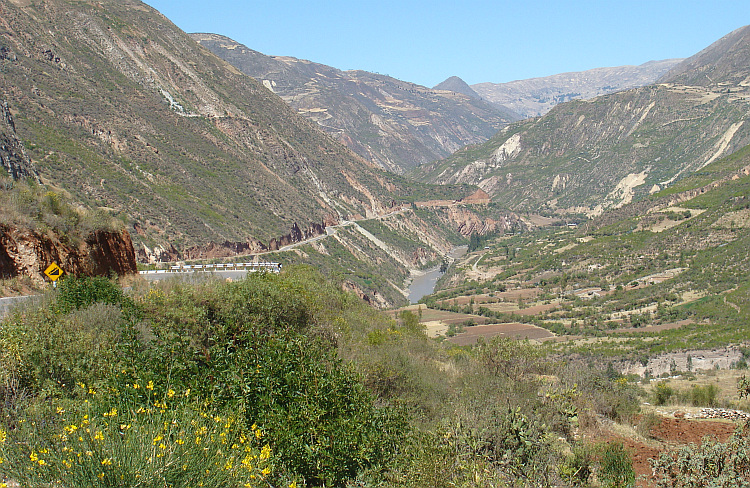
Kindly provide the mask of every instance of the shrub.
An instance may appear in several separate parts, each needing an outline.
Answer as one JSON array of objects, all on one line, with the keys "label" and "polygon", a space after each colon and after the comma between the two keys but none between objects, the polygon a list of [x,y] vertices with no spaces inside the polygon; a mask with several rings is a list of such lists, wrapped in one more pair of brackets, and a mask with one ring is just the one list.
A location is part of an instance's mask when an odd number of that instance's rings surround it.
[{"label": "shrub", "polygon": [[718,387],[712,383],[704,386],[693,385],[689,393],[690,400],[693,406],[707,406],[709,407],[716,406],[716,398],[719,391]]},{"label": "shrub", "polygon": [[94,303],[105,303],[124,307],[132,311],[133,305],[131,300],[125,296],[118,284],[106,278],[100,277],[70,276],[60,279],[55,298],[55,309],[63,313],[67,313],[90,305]]},{"label": "shrub", "polygon": [[331,297],[316,294],[315,283],[297,275],[258,274],[236,283],[211,283],[199,286],[176,286],[167,293],[153,292],[143,301],[144,318],[150,325],[148,333],[154,336],[143,353],[133,352],[138,358],[128,375],[150,378],[158,385],[172,384],[175,389],[191,389],[197,397],[222,407],[243,410],[246,424],[256,422],[269,431],[269,441],[280,461],[279,472],[303,476],[308,483],[339,486],[362,470],[375,467],[389,461],[405,433],[405,424],[400,414],[378,407],[354,370],[337,356],[335,332],[317,320],[324,309],[320,304]]},{"label": "shrub", "polygon": [[565,459],[558,469],[562,480],[571,486],[587,486],[594,469],[595,459],[595,454],[593,446],[589,444],[582,443],[573,447],[572,454]]},{"label": "shrub", "polygon": [[601,449],[599,465],[598,477],[604,488],[632,488],[635,483],[635,473],[633,467],[631,456],[621,443],[616,442],[613,442],[602,445]]},{"label": "shrub", "polygon": [[141,389],[149,392],[145,406],[128,400],[133,397],[126,392],[98,390],[80,384],[87,401],[33,411],[10,433],[0,426],[0,474],[5,479],[13,479],[25,486],[99,486],[110,487],[133,486],[169,486],[178,487],[201,486],[254,487],[267,486],[265,480],[271,470],[271,451],[268,445],[261,447],[263,433],[256,426],[246,431],[234,416],[200,413],[187,404],[185,392],[167,391],[157,395],[144,384]]},{"label": "shrub", "polygon": [[55,313],[46,307],[13,316],[0,327],[0,373],[4,384],[15,381],[18,387],[34,395],[45,389],[71,392],[76,382],[91,382],[106,377],[114,371],[119,360],[116,347],[121,337],[121,332],[126,323],[119,307],[103,303],[96,303],[68,314]]},{"label": "shrub", "polygon": [[750,440],[747,424],[737,430],[727,442],[723,443],[707,438],[698,446],[691,444],[670,452],[663,452],[657,460],[651,460],[652,468],[657,479],[657,488],[701,488],[705,487],[720,488],[750,488]]},{"label": "shrub", "polygon": [[664,405],[668,403],[675,393],[674,389],[669,386],[666,382],[660,381],[662,382],[657,383],[655,387],[653,392],[654,400],[653,399],[655,405]]}]

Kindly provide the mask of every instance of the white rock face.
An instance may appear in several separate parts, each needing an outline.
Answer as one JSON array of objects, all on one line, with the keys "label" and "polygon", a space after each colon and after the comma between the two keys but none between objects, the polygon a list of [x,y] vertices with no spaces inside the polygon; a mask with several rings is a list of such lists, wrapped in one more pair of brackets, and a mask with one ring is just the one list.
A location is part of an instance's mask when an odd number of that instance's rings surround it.
[{"label": "white rock face", "polygon": [[269,80],[264,79],[262,82],[265,87],[269,90],[275,93],[276,93],[274,88],[276,85],[275,81]]},{"label": "white rock face", "polygon": [[493,154],[492,160],[497,166],[503,162],[516,156],[522,150],[521,141],[521,137],[520,132],[512,136],[501,145]]}]

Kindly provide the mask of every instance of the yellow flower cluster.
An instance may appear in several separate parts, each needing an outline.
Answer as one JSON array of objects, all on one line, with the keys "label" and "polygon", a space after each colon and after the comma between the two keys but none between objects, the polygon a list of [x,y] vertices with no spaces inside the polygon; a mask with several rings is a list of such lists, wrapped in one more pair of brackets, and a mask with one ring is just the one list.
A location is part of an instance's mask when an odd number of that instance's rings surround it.
[{"label": "yellow flower cluster", "polygon": [[[96,389],[88,385],[78,384],[85,399],[77,408],[66,405],[52,410],[58,417],[59,429],[52,439],[31,440],[22,444],[33,448],[16,461],[27,465],[26,472],[33,474],[41,485],[54,481],[66,486],[88,486],[117,480],[118,484],[143,484],[143,480],[152,480],[145,484],[157,486],[170,470],[177,470],[194,485],[215,486],[243,486],[260,487],[271,472],[271,450],[269,445],[255,447],[264,434],[256,424],[246,433],[234,417],[199,413],[185,404],[189,391],[179,393],[170,388],[160,393],[152,380],[143,387],[151,407],[132,403],[129,396],[106,389]],[[0,427],[0,447],[7,442],[8,433]],[[128,389],[140,389],[139,383],[130,381]],[[90,478],[65,478],[69,476],[90,476]],[[8,449],[0,449],[4,458]],[[49,446],[49,450],[39,448],[40,445]],[[23,449],[19,443],[16,449]]]}]

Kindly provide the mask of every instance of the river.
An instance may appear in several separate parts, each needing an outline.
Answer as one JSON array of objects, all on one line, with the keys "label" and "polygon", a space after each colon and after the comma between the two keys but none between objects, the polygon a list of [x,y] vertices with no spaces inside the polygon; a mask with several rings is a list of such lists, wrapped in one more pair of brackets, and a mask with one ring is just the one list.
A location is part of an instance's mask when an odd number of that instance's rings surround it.
[{"label": "river", "polygon": [[[408,298],[411,303],[416,303],[423,297],[433,292],[437,281],[443,273],[440,272],[440,266],[425,271],[418,275],[414,276],[408,288],[409,292]],[[452,250],[449,254],[451,261],[464,255],[467,251],[467,246],[460,246]]]}]

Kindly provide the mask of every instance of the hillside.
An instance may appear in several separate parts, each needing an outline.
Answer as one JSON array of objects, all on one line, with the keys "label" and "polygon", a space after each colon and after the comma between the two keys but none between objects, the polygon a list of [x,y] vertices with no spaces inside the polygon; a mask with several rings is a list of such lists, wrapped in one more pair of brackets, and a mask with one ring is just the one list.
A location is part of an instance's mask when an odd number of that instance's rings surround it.
[{"label": "hillside", "polygon": [[[486,241],[487,247],[466,255],[443,281],[442,291],[424,300],[430,307],[451,313],[439,317],[446,325],[472,321],[483,325],[466,329],[466,337],[459,333],[452,339],[463,345],[478,337],[512,333],[549,341],[555,351],[616,360],[624,371],[657,376],[668,371],[669,360],[658,355],[674,353],[679,368],[685,371],[686,351],[722,348],[746,342],[750,303],[750,257],[747,252],[750,242],[750,145],[710,165],[668,189],[604,214],[580,226],[559,226]],[[736,348],[708,355],[724,367],[739,358]],[[712,368],[714,363],[706,362],[704,368]]]},{"label": "hillside", "polygon": [[463,146],[485,141],[500,128],[521,117],[509,110],[454,91],[432,89],[366,71],[345,71],[309,61],[289,57],[267,56],[223,36],[212,34],[191,34],[199,43],[246,74],[262,82],[267,88],[280,96],[298,113],[311,120],[331,136],[367,160],[392,172],[401,173],[419,164],[444,158]]},{"label": "hillside", "polygon": [[746,62],[750,55],[750,43],[746,40],[750,34],[750,25],[735,30],[702,51],[676,65],[659,80],[660,83],[669,83],[687,85],[720,87],[747,86],[749,82],[750,70]]},{"label": "hillside", "polygon": [[42,3],[1,0],[0,5],[0,92],[14,117],[18,137],[44,182],[65,188],[77,202],[99,208],[126,219],[142,260],[176,259],[185,249],[213,242],[239,243],[247,250],[262,250],[297,226],[303,235],[320,234],[323,225],[358,216],[375,215],[388,210],[394,197],[403,192],[403,184],[387,180],[381,172],[319,131],[315,125],[298,116],[262,85],[206,51],[155,10],[138,1],[79,2],[56,0]]},{"label": "hillside", "polygon": [[488,82],[476,84],[470,87],[473,91],[486,100],[505,106],[527,118],[544,115],[556,105],[575,99],[587,99],[606,94],[651,84],[682,60],[672,58],[671,60],[651,61],[638,66],[626,66],[599,68],[578,72],[563,73],[549,76],[501,83]]},{"label": "hillside", "polygon": [[[715,66],[734,66],[735,73],[725,75],[721,84],[687,85],[664,83],[601,96],[587,101],[573,101],[558,105],[543,117],[520,122],[503,129],[487,143],[462,149],[448,159],[418,168],[414,174],[423,180],[435,183],[465,183],[478,185],[497,202],[516,210],[540,211],[553,213],[598,215],[608,208],[620,206],[669,186],[679,179],[750,143],[750,126],[744,123],[750,102],[750,88],[743,81],[750,59],[740,62],[737,57],[748,50],[723,50],[712,58]],[[747,46],[750,41],[748,30],[737,32],[734,45]],[[715,51],[724,44],[720,42],[710,50]],[[706,67],[697,66],[694,70],[705,71]]]}]

